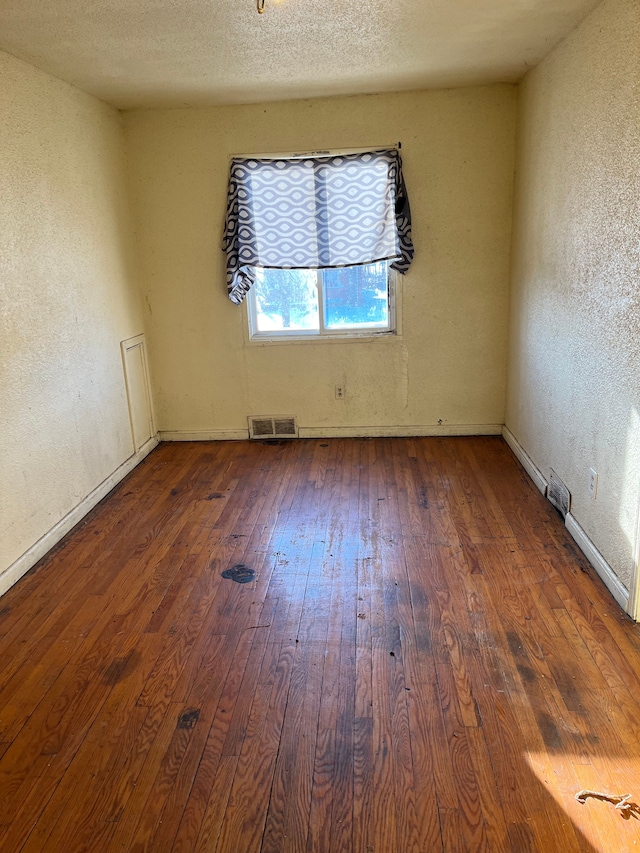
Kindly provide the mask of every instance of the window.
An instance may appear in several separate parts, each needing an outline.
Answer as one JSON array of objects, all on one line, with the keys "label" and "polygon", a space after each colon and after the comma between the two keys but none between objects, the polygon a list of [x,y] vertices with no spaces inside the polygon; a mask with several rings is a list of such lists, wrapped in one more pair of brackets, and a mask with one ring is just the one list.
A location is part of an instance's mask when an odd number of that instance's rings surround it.
[{"label": "window", "polygon": [[247,298],[251,339],[343,337],[393,333],[395,329],[395,273],[406,274],[413,259],[410,212],[399,151],[393,148],[360,152],[284,157],[236,157],[231,160],[223,248],[227,257],[227,286],[229,299],[238,306]]},{"label": "window", "polygon": [[255,284],[247,295],[250,336],[252,340],[294,337],[350,337],[394,332],[395,326],[394,275],[388,262],[382,261],[366,265],[323,270],[307,269],[293,270],[257,269]]}]

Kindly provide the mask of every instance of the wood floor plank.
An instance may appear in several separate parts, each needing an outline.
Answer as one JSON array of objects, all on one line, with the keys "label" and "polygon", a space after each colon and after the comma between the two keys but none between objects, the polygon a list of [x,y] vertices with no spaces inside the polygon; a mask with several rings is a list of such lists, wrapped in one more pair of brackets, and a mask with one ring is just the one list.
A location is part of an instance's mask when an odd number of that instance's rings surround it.
[{"label": "wood floor plank", "polygon": [[[458,853],[472,850],[561,853],[605,853],[637,847],[637,823],[601,800],[575,801],[580,787],[629,794],[638,802],[637,745],[640,739],[640,629],[621,613],[568,534],[557,514],[533,485],[501,438],[472,437],[179,443],[160,445],[0,602],[0,849],[16,853],[116,853]],[[240,566],[247,584],[222,576]]]},{"label": "wood floor plank", "polygon": [[196,849],[215,849],[221,824],[220,807],[223,801],[218,787],[224,779],[226,797],[223,804],[225,809],[237,762],[237,756],[222,757],[222,750],[229,724],[240,690],[241,677],[249,655],[253,638],[242,638],[235,650],[226,677],[217,679],[211,672],[212,690],[219,690],[219,698],[215,716],[209,730],[192,786],[173,844],[173,851],[190,851]]}]

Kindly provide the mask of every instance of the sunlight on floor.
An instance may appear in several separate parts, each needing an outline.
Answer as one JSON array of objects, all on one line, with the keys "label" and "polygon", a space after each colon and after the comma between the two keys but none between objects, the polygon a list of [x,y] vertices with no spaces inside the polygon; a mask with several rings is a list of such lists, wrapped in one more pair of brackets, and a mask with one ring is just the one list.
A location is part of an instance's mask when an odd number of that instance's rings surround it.
[{"label": "sunlight on floor", "polygon": [[560,806],[576,828],[598,853],[617,853],[629,850],[640,849],[640,815],[631,814],[625,818],[622,812],[615,808],[615,804],[594,798],[587,798],[583,805],[574,798],[580,790],[596,791],[617,796],[631,794],[631,802],[640,804],[640,758],[626,758],[621,756],[603,757],[546,753],[529,752],[525,757],[529,766],[546,791]]}]

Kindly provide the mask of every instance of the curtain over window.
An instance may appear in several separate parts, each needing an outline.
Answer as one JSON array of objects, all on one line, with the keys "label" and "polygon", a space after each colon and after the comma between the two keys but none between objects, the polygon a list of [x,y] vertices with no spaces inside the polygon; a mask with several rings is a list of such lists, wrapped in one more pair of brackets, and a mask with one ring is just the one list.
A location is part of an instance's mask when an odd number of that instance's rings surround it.
[{"label": "curtain over window", "polygon": [[231,165],[223,249],[227,256],[227,286],[230,300],[239,305],[255,280],[255,268],[286,269],[328,269],[390,260],[392,268],[403,274],[407,272],[413,257],[410,208],[402,174],[401,157],[396,149],[353,154],[285,159],[233,158]]}]

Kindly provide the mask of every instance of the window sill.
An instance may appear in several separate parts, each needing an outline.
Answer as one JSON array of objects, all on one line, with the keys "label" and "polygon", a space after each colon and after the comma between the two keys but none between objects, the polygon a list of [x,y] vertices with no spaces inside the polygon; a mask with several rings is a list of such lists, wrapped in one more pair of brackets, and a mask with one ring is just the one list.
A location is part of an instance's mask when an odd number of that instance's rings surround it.
[{"label": "window sill", "polygon": [[282,337],[249,339],[248,334],[245,339],[245,345],[251,347],[264,347],[290,345],[316,345],[337,344],[342,345],[381,343],[390,344],[402,340],[402,335],[397,332],[387,332],[369,335],[365,334],[353,336],[332,336],[328,335],[318,336],[302,336],[298,337],[292,336]]}]

